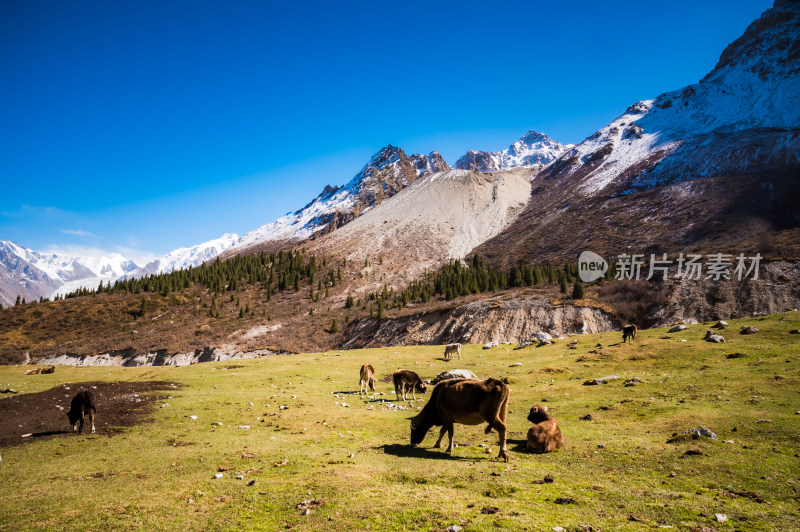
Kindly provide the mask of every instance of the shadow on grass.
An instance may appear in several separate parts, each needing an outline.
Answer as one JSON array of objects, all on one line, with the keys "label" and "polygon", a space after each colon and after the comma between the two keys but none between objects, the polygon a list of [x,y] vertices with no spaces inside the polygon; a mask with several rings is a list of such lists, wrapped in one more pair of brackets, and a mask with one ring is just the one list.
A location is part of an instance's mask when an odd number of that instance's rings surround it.
[{"label": "shadow on grass", "polygon": [[399,457],[422,458],[469,462],[476,462],[480,460],[473,457],[469,457],[455,456],[440,449],[417,447],[413,447],[407,444],[385,444],[374,448],[377,450],[383,450],[384,453]]},{"label": "shadow on grass", "polygon": [[509,450],[514,452],[521,453],[528,453],[527,448],[527,439],[507,439],[507,446]]},{"label": "shadow on grass", "polygon": [[67,434],[71,431],[61,430],[57,430],[59,431],[51,431],[32,433],[32,438],[41,437],[52,436],[62,434]]}]

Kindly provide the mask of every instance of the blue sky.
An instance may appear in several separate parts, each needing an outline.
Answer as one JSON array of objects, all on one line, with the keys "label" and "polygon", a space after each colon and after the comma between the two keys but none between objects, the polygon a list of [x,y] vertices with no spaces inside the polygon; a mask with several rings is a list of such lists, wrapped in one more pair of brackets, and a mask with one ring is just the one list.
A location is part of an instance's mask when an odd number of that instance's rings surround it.
[{"label": "blue sky", "polygon": [[392,143],[411,153],[441,152],[450,164],[468,149],[501,150],[531,128],[567,144],[579,142],[623,112],[627,105],[698,81],[714,67],[722,50],[773,2],[754,0],[650,2],[318,2],[98,1],[66,2],[4,0],[0,6],[0,237],[34,249],[78,253],[119,251],[139,262],[231,232],[243,234],[309,202],[327,184],[345,184],[379,148]]}]

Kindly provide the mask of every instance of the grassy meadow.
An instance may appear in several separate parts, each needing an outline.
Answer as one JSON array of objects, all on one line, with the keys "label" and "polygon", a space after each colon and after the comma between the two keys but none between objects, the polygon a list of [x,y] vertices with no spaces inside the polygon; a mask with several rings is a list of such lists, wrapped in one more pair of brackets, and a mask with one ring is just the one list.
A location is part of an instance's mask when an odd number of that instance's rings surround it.
[{"label": "grassy meadow", "polygon": [[[466,530],[574,530],[585,523],[601,530],[712,529],[723,530],[797,530],[800,523],[800,336],[787,333],[800,327],[800,312],[731,321],[724,345],[701,341],[708,324],[693,325],[680,333],[667,334],[666,329],[641,330],[633,343],[622,344],[619,332],[575,336],[548,346],[512,350],[513,344],[483,351],[480,346],[464,346],[461,361],[443,362],[441,346],[421,346],[305,354],[177,367],[58,367],[53,375],[24,376],[22,366],[0,366],[0,388],[14,387],[22,393],[42,391],[66,382],[162,380],[178,384],[170,399],[153,405],[148,420],[117,434],[67,435],[0,449],[0,530],[285,530],[435,530],[458,524]],[[508,417],[510,463],[499,461],[496,432],[485,436],[482,426],[456,425],[455,440],[460,444],[451,455],[432,447],[439,432],[435,427],[419,448],[409,448],[409,420],[430,394],[400,410],[383,404],[394,401],[393,388],[385,378],[398,368],[414,369],[427,379],[448,368],[468,368],[481,377],[508,378],[512,390]],[[534,403],[546,404],[564,432],[566,448],[547,455],[522,453],[528,427],[527,412]],[[371,362],[380,378],[376,394],[358,397],[358,368]],[[717,433],[718,439],[694,439],[683,433],[701,425]],[[297,505],[312,498],[322,502],[306,515]],[[619,375],[605,385],[585,386],[584,380]],[[738,334],[744,324],[762,329],[755,335]],[[635,378],[642,382],[627,387],[624,381]],[[567,347],[577,337],[577,350]],[[548,473],[554,482],[542,483]]]}]

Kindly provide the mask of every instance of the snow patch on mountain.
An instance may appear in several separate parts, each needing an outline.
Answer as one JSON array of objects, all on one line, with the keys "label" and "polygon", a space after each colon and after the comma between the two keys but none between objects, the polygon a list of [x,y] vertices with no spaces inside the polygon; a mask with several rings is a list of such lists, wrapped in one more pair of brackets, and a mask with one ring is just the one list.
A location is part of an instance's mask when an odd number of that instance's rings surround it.
[{"label": "snow patch on mountain", "polygon": [[240,240],[238,235],[226,233],[220,237],[194,246],[178,248],[138,269],[129,273],[125,278],[139,278],[146,275],[153,275],[196,267],[209,260],[213,259],[236,244]]},{"label": "snow patch on mountain", "polygon": [[697,83],[633,105],[620,117],[559,158],[550,169],[550,177],[574,171],[580,171],[582,183],[578,191],[588,196],[596,194],[620,177],[632,190],[645,190],[671,182],[701,178],[713,175],[747,173],[795,162],[800,144],[797,133],[800,125],[800,2],[776,2],[776,6],[766,12],[749,26],[744,35],[727,47],[714,70]]}]

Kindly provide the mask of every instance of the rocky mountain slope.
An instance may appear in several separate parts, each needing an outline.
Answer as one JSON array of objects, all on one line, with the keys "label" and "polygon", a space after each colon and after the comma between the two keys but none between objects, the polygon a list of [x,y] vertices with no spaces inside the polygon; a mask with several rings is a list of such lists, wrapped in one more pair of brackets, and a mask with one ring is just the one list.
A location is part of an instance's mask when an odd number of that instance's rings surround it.
[{"label": "rocky mountain slope", "polygon": [[551,139],[546,135],[529,129],[529,131],[503,151],[491,152],[470,150],[455,162],[455,168],[480,172],[494,172],[524,166],[534,166],[540,168],[552,162],[573,145],[564,145]]},{"label": "rocky mountain slope", "polygon": [[613,255],[629,249],[654,253],[702,247],[714,242],[736,242],[760,233],[800,226],[800,211],[795,207],[800,194],[800,20],[800,3],[779,1],[748,28],[744,35],[725,49],[716,67],[698,83],[630,106],[623,115],[559,157],[533,179],[533,195],[526,210],[510,228],[475,250],[504,265],[521,260],[574,260],[584,248]]},{"label": "rocky mountain slope", "polygon": [[368,163],[343,187],[327,185],[320,195],[302,208],[246,234],[233,246],[229,249],[225,256],[261,250],[274,250],[326,234],[350,222],[423,177],[451,169],[438,152],[431,152],[428,156],[415,154],[409,156],[400,148],[389,145],[373,155]]},{"label": "rocky mountain slope", "polygon": [[309,252],[340,258],[358,266],[368,263],[368,269],[352,282],[352,290],[375,290],[384,282],[399,288],[427,270],[438,268],[444,261],[462,258],[476,246],[509,226],[523,210],[530,194],[531,169],[519,168],[499,173],[479,173],[462,170],[449,170],[424,177],[386,201],[378,208],[371,210],[349,224],[307,245]]}]

